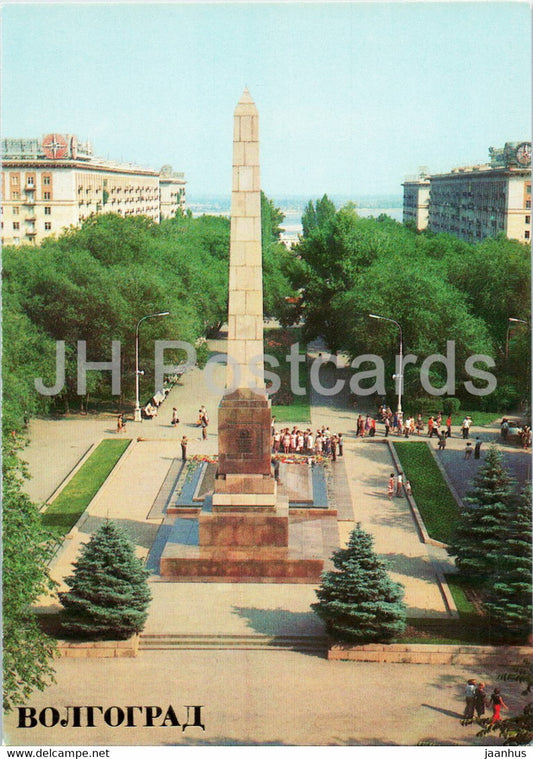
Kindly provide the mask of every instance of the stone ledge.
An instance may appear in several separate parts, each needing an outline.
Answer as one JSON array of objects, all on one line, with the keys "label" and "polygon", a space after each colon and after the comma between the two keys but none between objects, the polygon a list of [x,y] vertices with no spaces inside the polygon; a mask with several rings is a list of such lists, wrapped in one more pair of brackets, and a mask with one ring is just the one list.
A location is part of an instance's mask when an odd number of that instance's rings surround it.
[{"label": "stone ledge", "polygon": [[133,658],[137,656],[139,645],[139,635],[136,635],[126,640],[107,640],[80,642],[58,641],[58,650],[61,658]]},{"label": "stone ledge", "polygon": [[347,644],[334,644],[329,647],[327,660],[392,663],[427,664],[456,664],[468,666],[475,666],[480,663],[480,659],[489,660],[491,664],[500,665],[518,664],[526,657],[530,658],[533,653],[533,648],[529,646],[488,646],[403,644],[371,644],[359,646],[351,646]]}]

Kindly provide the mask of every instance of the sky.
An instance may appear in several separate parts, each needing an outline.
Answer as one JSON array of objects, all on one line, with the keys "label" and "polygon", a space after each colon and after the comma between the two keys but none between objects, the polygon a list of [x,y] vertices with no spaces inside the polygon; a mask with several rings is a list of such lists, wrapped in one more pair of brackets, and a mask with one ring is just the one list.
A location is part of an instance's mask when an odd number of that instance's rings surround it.
[{"label": "sky", "polygon": [[230,195],[233,110],[245,86],[249,88],[260,115],[262,187],[269,197],[340,195],[402,195],[401,182],[424,166],[434,173],[488,161],[488,146],[502,147],[506,141],[531,140],[531,8],[525,2],[364,2],[64,3],[2,2],[2,137],[41,137],[53,131],[91,140],[96,155],[158,169],[165,163],[186,174],[188,199],[208,195]]}]

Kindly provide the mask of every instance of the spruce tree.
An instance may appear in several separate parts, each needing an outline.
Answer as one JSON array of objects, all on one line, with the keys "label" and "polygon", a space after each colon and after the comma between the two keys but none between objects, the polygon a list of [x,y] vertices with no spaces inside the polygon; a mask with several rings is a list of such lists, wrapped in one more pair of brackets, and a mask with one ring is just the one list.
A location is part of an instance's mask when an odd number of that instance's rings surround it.
[{"label": "spruce tree", "polygon": [[325,622],[327,631],[334,639],[359,644],[388,641],[403,632],[406,622],[406,608],[403,602],[403,586],[391,580],[386,571],[386,564],[373,552],[373,538],[358,525],[351,534],[346,548],[335,551],[332,558],[336,571],[323,572],[321,587],[316,591],[319,601],[311,606]]},{"label": "spruce tree", "polygon": [[58,594],[64,609],[62,616],[63,631],[68,635],[92,638],[125,639],[142,630],[147,619],[147,609],[151,596],[147,583],[148,572],[135,554],[132,542],[113,522],[106,521],[82,548],[78,561],[74,563],[74,574],[65,580],[71,591]]},{"label": "spruce tree", "polygon": [[498,548],[512,509],[512,497],[514,483],[503,463],[503,455],[492,445],[488,450],[484,465],[480,467],[474,481],[474,486],[464,499],[464,503],[454,535],[448,550],[449,554],[456,557],[455,562],[459,572],[472,581],[486,583],[491,581],[495,568],[495,552]]},{"label": "spruce tree", "polygon": [[488,598],[484,605],[492,618],[492,624],[501,630],[507,640],[525,640],[531,632],[532,606],[532,534],[531,489],[527,488],[522,494],[515,511],[510,518],[503,536],[501,536],[497,550],[491,553],[491,558],[495,564],[495,573],[494,582],[488,594]]}]

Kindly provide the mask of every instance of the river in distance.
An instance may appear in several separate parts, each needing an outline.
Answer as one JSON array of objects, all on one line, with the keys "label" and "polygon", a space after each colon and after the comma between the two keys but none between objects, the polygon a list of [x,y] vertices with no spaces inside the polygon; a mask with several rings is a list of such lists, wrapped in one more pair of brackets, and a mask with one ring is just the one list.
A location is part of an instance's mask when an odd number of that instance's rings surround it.
[{"label": "river in distance", "polygon": [[[309,197],[289,197],[291,198],[272,199],[275,206],[281,210],[285,218],[281,225],[282,230],[281,239],[289,245],[297,240],[302,231],[301,217],[309,200]],[[382,213],[397,221],[402,222],[402,198],[397,196],[368,196],[353,199],[358,214],[363,217],[377,217]],[[230,198],[221,196],[200,196],[187,199],[187,206],[195,217],[202,215],[217,215],[230,216]],[[332,200],[338,209],[351,200],[349,197],[331,196]]]}]

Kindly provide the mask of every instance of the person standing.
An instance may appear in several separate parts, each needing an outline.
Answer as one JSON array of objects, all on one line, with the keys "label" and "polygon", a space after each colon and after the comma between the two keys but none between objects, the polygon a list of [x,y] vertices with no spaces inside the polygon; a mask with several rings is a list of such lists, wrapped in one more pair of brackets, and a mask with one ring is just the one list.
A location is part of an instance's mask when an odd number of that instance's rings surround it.
[{"label": "person standing", "polygon": [[476,683],[475,679],[469,679],[465,688],[465,708],[463,716],[464,719],[473,719],[474,715],[475,694],[476,688]]},{"label": "person standing", "polygon": [[337,438],[338,449],[338,453],[339,457],[343,457],[343,440],[342,433],[338,433]]},{"label": "person standing", "polygon": [[445,432],[443,432],[439,435],[438,450],[443,451],[446,447],[446,436]]},{"label": "person standing", "polygon": [[399,472],[397,477],[396,484],[396,494],[397,498],[402,496],[403,482],[403,476],[402,472]]},{"label": "person standing", "polygon": [[480,451],[482,443],[478,436],[476,439],[474,450],[474,458],[476,459],[480,459]]},{"label": "person standing", "polygon": [[179,423],[178,413],[176,407],[173,407],[172,411],[172,415],[171,424],[174,426]]},{"label": "person standing", "polygon": [[395,485],[394,476],[394,475],[395,474],[391,473],[388,481],[387,490],[387,495],[391,501],[394,494]]},{"label": "person standing", "polygon": [[187,459],[187,445],[188,441],[186,436],[184,435],[181,440],[182,461],[186,461]]},{"label": "person standing", "polygon": [[448,415],[446,422],[446,435],[448,438],[451,437],[452,431],[452,416]]},{"label": "person standing", "polygon": [[485,689],[485,685],[483,682],[479,682],[476,687],[474,697],[474,705],[476,713],[478,718],[481,718],[485,712],[485,708],[487,704],[487,697]]},{"label": "person standing", "polygon": [[472,451],[472,447],[470,442],[467,442],[465,449],[465,459],[471,459]]},{"label": "person standing", "polygon": [[490,725],[501,720],[500,712],[502,707],[508,709],[507,705],[504,702],[500,692],[500,688],[495,688],[493,693],[490,698],[491,705],[493,710],[493,715]]},{"label": "person standing", "polygon": [[471,421],[470,417],[466,416],[463,420],[461,428],[462,432],[462,435],[463,439],[469,439],[469,431],[471,423]]},{"label": "person standing", "polygon": [[385,437],[388,437],[390,429],[391,424],[389,416],[386,416],[385,421],[384,419],[385,431]]}]

